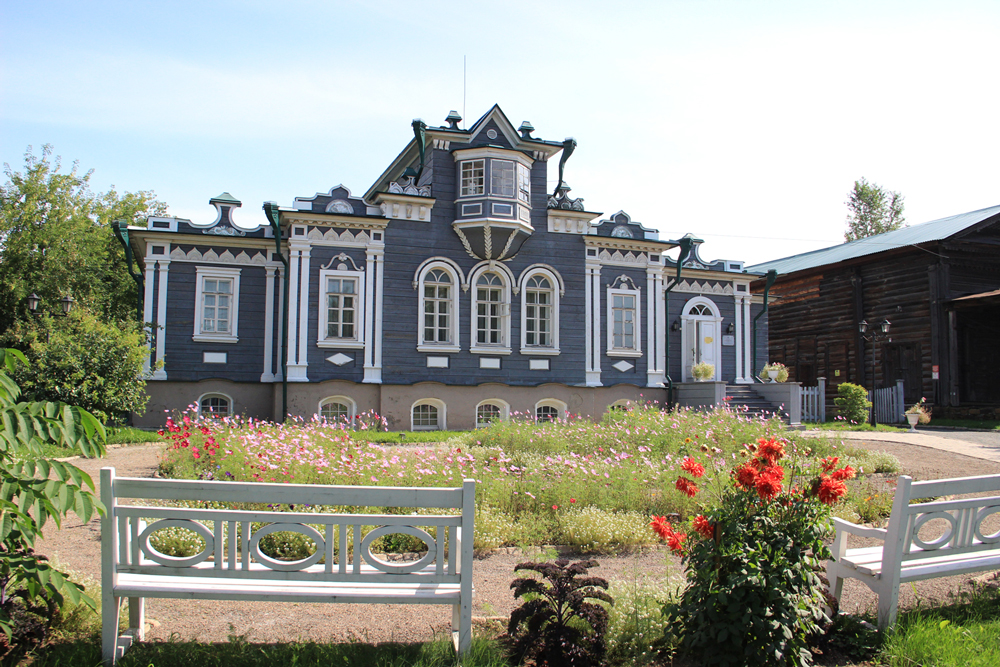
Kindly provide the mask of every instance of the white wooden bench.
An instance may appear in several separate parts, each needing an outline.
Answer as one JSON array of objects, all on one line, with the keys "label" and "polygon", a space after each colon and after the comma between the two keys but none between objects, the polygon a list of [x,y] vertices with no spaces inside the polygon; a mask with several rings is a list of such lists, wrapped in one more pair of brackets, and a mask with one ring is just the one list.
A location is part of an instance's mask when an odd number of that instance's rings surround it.
[{"label": "white wooden bench", "polygon": [[[911,476],[899,476],[891,514],[886,528],[868,528],[835,518],[836,536],[832,550],[834,559],[827,562],[827,574],[833,594],[839,600],[842,594],[843,580],[847,578],[859,579],[878,595],[878,621],[883,630],[895,622],[900,583],[1000,568],[1000,508],[1000,475],[913,482]],[[883,539],[883,546],[847,549],[848,535]],[[948,526],[936,536],[920,535],[921,529],[933,520],[946,521]],[[982,497],[914,503],[918,499],[984,493],[992,494]],[[985,522],[996,530],[988,534]]]},{"label": "white wooden bench", "polygon": [[[451,604],[453,639],[459,655],[465,654],[471,643],[472,574],[475,482],[467,479],[459,488],[365,487],[116,478],[114,468],[101,469],[101,498],[108,511],[101,524],[102,554],[102,647],[104,663],[113,665],[134,641],[143,640],[144,598],[163,598],[305,602],[414,604]],[[402,514],[333,514],[170,507],[156,501],[206,501],[214,503],[269,503],[273,505],[401,508]],[[273,559],[260,551],[260,538],[278,530],[302,533],[315,542],[316,552],[296,562]],[[153,532],[168,527],[187,528],[204,538],[205,550],[191,557],[170,557],[155,550],[148,543]],[[427,543],[427,553],[414,562],[388,562],[371,553],[372,541],[381,536],[399,533],[414,536]],[[129,631],[118,636],[121,599],[129,599]],[[456,509],[460,514],[417,514],[417,508]],[[362,526],[377,527],[362,537]]]}]

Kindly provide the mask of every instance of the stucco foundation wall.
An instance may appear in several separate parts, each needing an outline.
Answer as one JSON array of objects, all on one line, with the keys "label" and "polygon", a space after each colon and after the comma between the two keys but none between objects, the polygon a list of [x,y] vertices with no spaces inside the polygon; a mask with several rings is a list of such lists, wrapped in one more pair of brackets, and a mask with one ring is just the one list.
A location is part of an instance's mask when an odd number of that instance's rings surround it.
[{"label": "stucco foundation wall", "polygon": [[194,382],[147,381],[146,389],[149,399],[145,413],[141,416],[133,414],[133,424],[140,428],[159,428],[164,425],[167,412],[184,410],[188,405],[196,404],[201,396],[207,393],[218,393],[228,396],[232,400],[233,414],[265,420],[274,419],[272,384],[242,383],[219,379],[211,379]]},{"label": "stucco foundation wall", "polygon": [[707,382],[697,382],[679,383],[676,387],[676,396],[678,405],[683,407],[698,408],[710,408],[724,403],[726,388],[726,382],[705,381]]}]

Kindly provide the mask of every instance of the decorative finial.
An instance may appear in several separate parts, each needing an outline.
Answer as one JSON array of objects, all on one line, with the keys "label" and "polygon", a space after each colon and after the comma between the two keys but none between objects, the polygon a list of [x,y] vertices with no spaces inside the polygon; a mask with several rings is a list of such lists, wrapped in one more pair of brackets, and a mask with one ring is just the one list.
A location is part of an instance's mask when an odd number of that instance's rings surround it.
[{"label": "decorative finial", "polygon": [[518,130],[521,134],[522,138],[527,139],[532,139],[531,134],[535,129],[529,121],[523,121]]},{"label": "decorative finial", "polygon": [[455,110],[451,110],[445,120],[445,121],[449,123],[449,129],[458,130],[458,123],[463,120],[462,116]]}]

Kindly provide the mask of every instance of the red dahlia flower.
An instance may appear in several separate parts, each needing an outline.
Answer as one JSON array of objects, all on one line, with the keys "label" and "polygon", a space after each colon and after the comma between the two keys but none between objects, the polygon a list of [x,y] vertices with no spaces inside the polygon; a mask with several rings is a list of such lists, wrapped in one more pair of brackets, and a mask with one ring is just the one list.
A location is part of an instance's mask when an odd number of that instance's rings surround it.
[{"label": "red dahlia flower", "polygon": [[754,466],[750,463],[746,463],[736,469],[736,482],[739,487],[743,489],[750,489],[755,487],[758,475],[758,472]]},{"label": "red dahlia flower", "polygon": [[855,470],[850,466],[846,466],[839,470],[834,471],[831,476],[836,480],[849,480],[854,478],[856,474]]},{"label": "red dahlia flower", "polygon": [[681,469],[690,474],[695,478],[699,478],[703,476],[705,472],[704,466],[690,457],[685,457],[682,462]]},{"label": "red dahlia flower", "polygon": [[685,477],[679,477],[675,484],[675,488],[690,497],[694,497],[698,492],[699,489],[695,483]]},{"label": "red dahlia flower", "polygon": [[756,482],[756,490],[761,499],[766,500],[773,500],[782,490],[781,480],[771,475],[760,475]]},{"label": "red dahlia flower", "polygon": [[693,526],[696,532],[697,532],[707,539],[712,539],[714,535],[714,528],[710,522],[702,515],[698,515],[693,522]]},{"label": "red dahlia flower", "polygon": [[843,481],[823,474],[817,491],[817,495],[822,502],[828,505],[833,505],[847,493],[847,488]]}]

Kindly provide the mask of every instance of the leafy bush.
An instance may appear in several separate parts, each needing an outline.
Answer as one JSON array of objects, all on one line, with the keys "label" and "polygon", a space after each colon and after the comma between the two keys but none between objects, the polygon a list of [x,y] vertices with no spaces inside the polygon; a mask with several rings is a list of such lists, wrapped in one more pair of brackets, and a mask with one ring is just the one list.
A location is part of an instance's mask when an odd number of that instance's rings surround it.
[{"label": "leafy bush", "polygon": [[833,400],[837,407],[841,417],[851,423],[859,424],[867,421],[872,404],[867,398],[867,391],[864,387],[851,383],[841,383],[838,387],[838,397]]},{"label": "leafy bush", "polygon": [[0,349],[0,507],[3,519],[0,523],[0,627],[11,642],[21,610],[35,606],[39,600],[53,613],[68,600],[75,603],[83,602],[96,610],[96,603],[83,594],[83,587],[52,566],[46,557],[34,552],[33,547],[49,518],[59,526],[63,517],[71,510],[86,523],[95,511],[103,513],[103,506],[84,487],[95,488],[88,475],[71,464],[43,458],[42,447],[47,444],[57,444],[77,449],[85,456],[104,455],[104,428],[92,415],[76,407],[54,402],[19,402],[20,388],[8,375],[18,361],[27,364],[25,357],[19,351]]},{"label": "leafy bush", "polygon": [[3,335],[0,344],[22,350],[32,365],[15,370],[13,374],[26,396],[35,401],[58,401],[76,405],[92,413],[103,422],[120,419],[130,412],[142,413],[148,400],[143,375],[143,365],[148,352],[145,346],[145,333],[138,324],[127,322],[105,323],[82,308],[76,308],[67,318],[44,315],[32,320],[18,322]]},{"label": "leafy bush", "polygon": [[700,362],[692,366],[691,373],[696,380],[705,380],[713,376],[715,371],[715,365],[705,362]]},{"label": "leafy bush", "polygon": [[572,564],[566,559],[560,559],[552,563],[522,563],[516,566],[515,571],[527,570],[539,573],[546,581],[533,578],[517,578],[510,584],[516,598],[527,598],[524,603],[512,612],[508,627],[509,645],[513,656],[520,664],[529,659],[540,667],[587,667],[600,665],[605,651],[604,637],[608,623],[608,613],[605,607],[587,600],[599,600],[613,605],[612,597],[607,593],[608,583],[605,579],[589,576],[576,578],[599,564],[594,560],[578,561]]},{"label": "leafy bush", "polygon": [[[731,482],[715,505],[692,522],[692,541],[660,517],[654,517],[653,526],[674,550],[682,554],[687,569],[688,585],[679,602],[666,605],[664,611],[673,632],[681,638],[681,649],[704,665],[741,666],[811,665],[812,655],[807,646],[808,637],[820,631],[820,624],[829,621],[823,611],[825,589],[818,575],[830,553],[823,539],[830,533],[830,507],[847,493],[845,481],[855,475],[850,466],[837,469],[838,457],[824,459],[818,476],[798,467],[800,461],[792,461],[788,476],[779,461],[785,457],[785,442],[763,439],[750,447],[751,459],[733,470]],[[684,470],[697,478],[702,468],[693,460]],[[695,484],[684,476],[677,481],[678,487]]]},{"label": "leafy bush", "polygon": [[610,512],[591,506],[575,511],[567,512],[560,517],[562,543],[574,547],[585,553],[613,553],[631,550],[655,543],[655,534],[650,530],[646,516],[638,512]]}]

